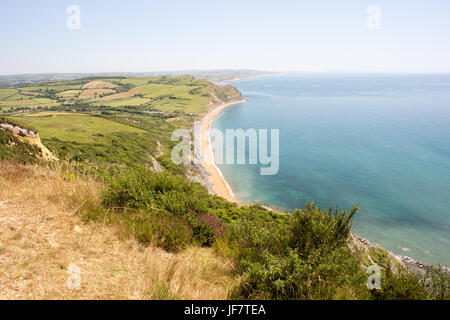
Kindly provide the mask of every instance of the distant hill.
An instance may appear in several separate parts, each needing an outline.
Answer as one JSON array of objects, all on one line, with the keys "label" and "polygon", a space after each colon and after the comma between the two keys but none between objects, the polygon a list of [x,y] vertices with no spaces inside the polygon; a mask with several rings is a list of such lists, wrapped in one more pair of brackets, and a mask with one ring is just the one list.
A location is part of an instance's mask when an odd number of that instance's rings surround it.
[{"label": "distant hill", "polygon": [[218,82],[230,80],[238,78],[247,78],[275,73],[270,71],[250,70],[252,69],[234,70],[233,69],[227,70],[218,69],[216,70],[190,70],[170,71],[148,72],[120,72],[98,73],[54,73],[32,74],[6,75],[0,76],[0,87],[19,86],[39,82],[76,80],[86,78],[117,77],[134,77],[167,76],[187,75],[188,74],[197,78],[209,80],[214,82]]}]

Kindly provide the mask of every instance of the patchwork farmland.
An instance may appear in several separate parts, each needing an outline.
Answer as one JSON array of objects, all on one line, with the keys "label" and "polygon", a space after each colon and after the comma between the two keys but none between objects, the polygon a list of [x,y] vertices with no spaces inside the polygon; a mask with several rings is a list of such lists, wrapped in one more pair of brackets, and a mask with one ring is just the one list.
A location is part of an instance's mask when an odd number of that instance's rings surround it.
[{"label": "patchwork farmland", "polygon": [[[111,78],[90,78],[67,81],[34,83],[23,86],[0,89],[0,114],[37,129],[44,144],[60,159],[94,162],[98,164],[114,164],[125,163],[134,165],[147,163],[150,157],[156,153],[161,157],[169,157],[168,151],[173,143],[170,139],[170,133],[177,128],[191,126],[194,120],[198,120],[207,111],[211,98],[223,95],[223,88],[204,80],[196,79],[190,76],[163,76],[132,78],[121,77]],[[165,155],[161,150],[167,151]]]}]

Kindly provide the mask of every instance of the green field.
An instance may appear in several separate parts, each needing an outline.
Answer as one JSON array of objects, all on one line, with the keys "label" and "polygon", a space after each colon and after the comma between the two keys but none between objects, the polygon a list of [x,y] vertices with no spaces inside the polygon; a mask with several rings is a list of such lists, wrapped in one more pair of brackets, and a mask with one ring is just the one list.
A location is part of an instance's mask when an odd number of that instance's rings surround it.
[{"label": "green field", "polygon": [[47,115],[40,117],[39,114],[32,117],[16,117],[24,123],[29,124],[38,129],[41,138],[46,139],[56,138],[62,141],[77,141],[81,143],[91,143],[97,141],[93,137],[97,134],[107,134],[121,132],[128,132],[143,133],[143,130],[125,125],[102,118],[83,115],[71,114],[66,114],[60,115],[56,114],[52,115]]},{"label": "green field", "polygon": [[130,84],[136,87],[139,86],[143,86],[147,84],[148,84],[149,81],[152,80],[158,79],[158,77],[145,77],[143,78],[133,78],[121,79],[119,82],[123,84]]},{"label": "green field", "polygon": [[38,102],[42,104],[54,103],[55,101],[51,99],[47,98],[37,98],[33,99],[33,100]]},{"label": "green field", "polygon": [[142,106],[150,102],[152,100],[138,97],[129,97],[131,98],[113,100],[109,101],[93,102],[94,107],[95,106],[108,106],[112,107],[129,106]]},{"label": "green field", "polygon": [[28,99],[23,99],[13,100],[1,100],[0,102],[0,106],[33,106],[39,104],[39,102],[32,99],[29,99],[31,97],[28,97]]},{"label": "green field", "polygon": [[20,90],[29,91],[43,91],[47,90],[48,86],[28,86],[26,87],[21,87]]},{"label": "green field", "polygon": [[17,90],[13,89],[0,89],[0,100],[1,100],[5,99],[17,93]]},{"label": "green field", "polygon": [[81,88],[82,84],[78,84],[76,85],[63,85],[49,86],[49,89],[52,89],[58,92],[62,92],[68,90],[79,90]]},{"label": "green field", "polygon": [[3,99],[5,101],[23,100],[27,100],[32,98],[32,96],[25,95],[18,93],[17,93]]}]

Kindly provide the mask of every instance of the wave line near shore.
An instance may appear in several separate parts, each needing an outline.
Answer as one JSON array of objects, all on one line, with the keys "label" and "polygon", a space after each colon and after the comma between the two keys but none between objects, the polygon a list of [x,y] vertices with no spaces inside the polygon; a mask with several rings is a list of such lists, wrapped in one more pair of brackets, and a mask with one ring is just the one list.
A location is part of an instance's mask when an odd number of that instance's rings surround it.
[{"label": "wave line near shore", "polygon": [[236,202],[240,202],[233,193],[232,189],[225,179],[222,172],[215,163],[214,156],[211,146],[209,133],[212,121],[223,109],[229,106],[245,102],[248,99],[244,99],[233,101],[219,105],[205,115],[202,121],[202,165],[209,174],[207,178],[211,186],[213,192],[229,201]]}]

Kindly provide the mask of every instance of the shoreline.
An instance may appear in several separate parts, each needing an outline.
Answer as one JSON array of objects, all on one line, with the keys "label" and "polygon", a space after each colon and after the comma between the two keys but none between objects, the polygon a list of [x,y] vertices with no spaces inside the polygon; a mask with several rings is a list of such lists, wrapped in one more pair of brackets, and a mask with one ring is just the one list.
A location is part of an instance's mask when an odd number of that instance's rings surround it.
[{"label": "shoreline", "polygon": [[224,177],[222,171],[217,166],[214,161],[214,156],[212,151],[209,137],[209,133],[211,126],[211,124],[215,117],[224,109],[229,106],[245,102],[249,99],[244,98],[242,99],[229,102],[216,106],[203,117],[201,129],[202,129],[202,160],[201,164],[207,173],[207,180],[214,194],[222,197],[231,202],[240,203],[239,199],[235,197],[230,186]]},{"label": "shoreline", "polygon": [[251,79],[265,77],[284,74],[283,72],[273,72],[271,73],[266,73],[257,75],[243,76],[239,76],[231,78],[221,80],[217,81],[214,81],[215,84],[220,85],[224,83],[232,82],[240,80],[249,79]]}]

